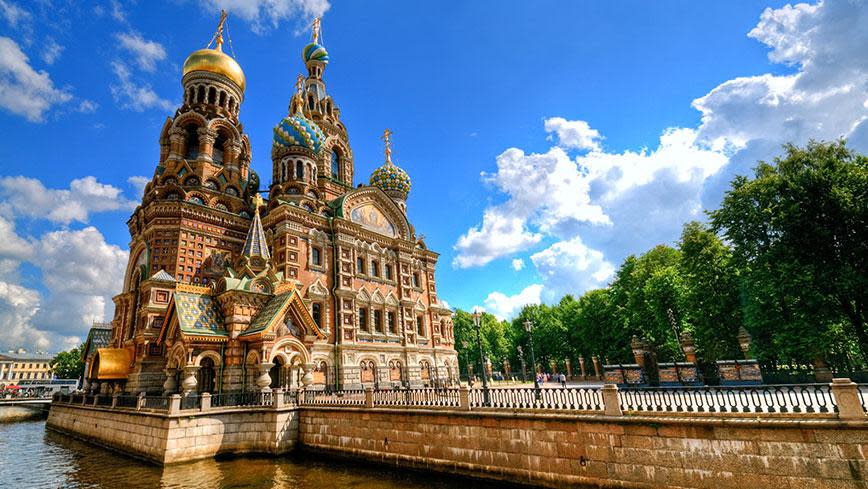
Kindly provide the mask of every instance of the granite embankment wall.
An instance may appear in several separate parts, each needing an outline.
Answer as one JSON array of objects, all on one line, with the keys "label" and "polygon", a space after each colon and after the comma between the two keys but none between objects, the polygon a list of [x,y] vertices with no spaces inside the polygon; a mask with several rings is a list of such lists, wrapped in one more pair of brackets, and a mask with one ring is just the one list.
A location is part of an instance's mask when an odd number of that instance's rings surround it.
[{"label": "granite embankment wall", "polygon": [[294,409],[273,410],[255,410],[239,408],[210,411],[206,414],[186,411],[182,415],[86,406],[56,404],[51,407],[47,422],[49,428],[161,464],[168,464],[212,457],[219,454],[263,453],[280,454],[292,450],[296,444],[298,428],[298,411]]},{"label": "granite embankment wall", "polygon": [[782,418],[762,419],[715,417],[569,415],[354,408],[304,407],[300,410],[299,441],[303,449],[410,467],[552,487],[608,487],[631,488],[686,487],[756,489],[815,488],[868,488],[868,424],[864,420],[844,421],[833,418]]}]

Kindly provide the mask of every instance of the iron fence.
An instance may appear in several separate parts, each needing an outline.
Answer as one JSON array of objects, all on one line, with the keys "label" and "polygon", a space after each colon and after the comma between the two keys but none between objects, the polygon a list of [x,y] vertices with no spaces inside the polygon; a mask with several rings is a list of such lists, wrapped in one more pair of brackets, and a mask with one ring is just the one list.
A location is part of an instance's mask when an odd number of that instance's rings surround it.
[{"label": "iron fence", "polygon": [[229,391],[211,396],[211,407],[250,407],[268,405],[272,404],[271,394],[268,395],[267,404],[263,393],[252,391]]},{"label": "iron fence", "polygon": [[460,395],[458,389],[440,388],[420,388],[418,389],[394,389],[376,390],[372,392],[374,406],[407,406],[430,407],[460,407]]},{"label": "iron fence", "polygon": [[138,403],[138,396],[132,395],[119,395],[115,404],[116,407],[136,408]]},{"label": "iron fence", "polygon": [[868,392],[865,391],[868,390],[868,384],[860,384],[857,386],[857,390],[860,400],[863,411],[868,412]]},{"label": "iron fence", "polygon": [[196,409],[200,408],[201,403],[201,399],[198,395],[190,394],[192,395],[181,396],[180,409],[182,410]]},{"label": "iron fence", "polygon": [[669,412],[746,413],[828,413],[837,412],[837,407],[829,384],[801,384],[797,385],[770,385],[726,387],[689,387],[625,389],[619,392],[621,407],[624,411]]},{"label": "iron fence", "polygon": [[283,403],[286,405],[293,405],[297,403],[298,398],[298,394],[296,390],[287,390],[283,392]]},{"label": "iron fence", "polygon": [[299,403],[305,405],[328,405],[339,406],[356,405],[361,406],[365,404],[365,391],[361,389],[353,389],[351,390],[344,390],[328,392],[326,391],[304,391],[303,398]]},{"label": "iron fence", "polygon": [[489,403],[486,404],[484,391],[480,389],[473,389],[470,393],[470,406],[478,408],[485,407],[507,409],[531,409],[603,411],[603,403],[600,388],[542,388],[538,389],[530,388],[503,388],[489,389]]},{"label": "iron fence", "polygon": [[111,406],[113,401],[112,396],[108,396],[102,395],[100,396],[96,396],[96,405],[101,406]]},{"label": "iron fence", "polygon": [[166,410],[168,409],[168,398],[163,396],[145,396],[143,403],[143,408],[149,409]]}]

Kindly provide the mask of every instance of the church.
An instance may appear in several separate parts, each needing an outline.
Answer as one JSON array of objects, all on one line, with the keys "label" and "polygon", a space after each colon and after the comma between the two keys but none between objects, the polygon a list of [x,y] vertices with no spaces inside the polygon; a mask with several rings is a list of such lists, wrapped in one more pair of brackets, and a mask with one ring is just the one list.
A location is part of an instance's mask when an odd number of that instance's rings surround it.
[{"label": "church", "polygon": [[130,257],[121,293],[114,297],[115,308],[109,344],[88,354],[85,376],[88,390],[188,394],[272,389],[377,388],[440,386],[456,383],[458,373],[451,312],[437,296],[435,269],[438,257],[415,232],[406,215],[411,179],[391,159],[391,132],[384,131],[385,159],[365,184],[354,185],[354,156],[340,112],[323,79],[330,56],[321,41],[319,18],[314,21],[311,42],[300,51],[308,76],[299,75],[286,116],[275,125],[271,142],[272,174],[265,201],[259,176],[251,167],[252,145],[240,119],[246,89],[244,71],[224,49],[224,12],[211,43],[189,55],[183,66],[183,102],[159,133],[160,155],[152,180],[146,186],[141,204],[129,219]]}]

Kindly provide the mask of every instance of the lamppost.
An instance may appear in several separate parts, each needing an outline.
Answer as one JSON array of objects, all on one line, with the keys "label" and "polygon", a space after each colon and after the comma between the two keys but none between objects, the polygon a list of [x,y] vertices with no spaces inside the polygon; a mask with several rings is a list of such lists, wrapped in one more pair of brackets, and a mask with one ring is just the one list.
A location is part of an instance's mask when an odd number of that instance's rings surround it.
[{"label": "lamppost", "polygon": [[540,397],[540,388],[537,374],[536,370],[536,366],[532,335],[533,327],[533,322],[527,319],[524,323],[525,328],[529,335],[529,342],[531,358],[532,368],[532,373],[534,377],[534,385],[535,393],[538,400]]},{"label": "lamppost", "polygon": [[463,340],[461,344],[464,352],[466,368],[467,369],[468,383],[472,382],[472,371],[469,352],[470,344],[467,340]]},{"label": "lamppost", "polygon": [[522,371],[522,378],[526,383],[526,364],[522,347],[520,345],[518,346],[517,347],[517,351],[520,359]]},{"label": "lamppost", "polygon": [[473,313],[473,317],[480,357],[480,364],[482,375],[484,406],[490,406],[490,393],[489,393],[487,377],[485,371],[485,366],[484,362],[485,356],[482,347],[480,331],[480,325],[481,315],[478,311]]}]

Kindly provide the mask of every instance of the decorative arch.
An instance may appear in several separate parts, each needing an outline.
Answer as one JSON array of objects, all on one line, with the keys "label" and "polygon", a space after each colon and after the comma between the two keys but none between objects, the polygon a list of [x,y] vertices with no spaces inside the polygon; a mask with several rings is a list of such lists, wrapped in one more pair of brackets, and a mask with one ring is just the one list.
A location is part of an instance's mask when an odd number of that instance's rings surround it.
[{"label": "decorative arch", "polygon": [[304,344],[294,337],[284,337],[274,344],[271,349],[268,357],[270,361],[276,356],[280,356],[284,359],[287,360],[286,365],[290,364],[289,360],[290,360],[294,357],[287,355],[284,351],[286,346],[290,346],[296,352],[301,355],[303,363],[310,363],[311,359],[310,354]]},{"label": "decorative arch", "polygon": [[241,135],[237,128],[226,120],[221,118],[215,118],[206,124],[207,128],[224,134],[224,137],[229,140],[234,141],[240,141]]},{"label": "decorative arch", "polygon": [[248,365],[255,365],[260,363],[260,353],[256,350],[250,350],[245,358],[245,363]]},{"label": "decorative arch", "polygon": [[215,351],[211,350],[204,350],[198,355],[196,357],[193,362],[195,366],[201,366],[201,361],[205,358],[209,358],[213,361],[215,366],[219,366],[222,365],[222,359],[219,353]]},{"label": "decorative arch", "polygon": [[167,358],[167,368],[183,368],[187,363],[187,354],[186,347],[181,343],[176,343],[169,351]]},{"label": "decorative arch", "polygon": [[[394,228],[395,237],[408,240],[412,237],[412,230],[406,216],[392,199],[387,196],[380,188],[368,186],[356,189],[349,192],[343,197],[342,204],[340,208],[340,216],[353,222],[352,215],[354,209],[361,209],[369,205],[374,206],[389,222]],[[358,224],[364,227],[369,228],[362,223]],[[374,228],[372,231],[377,232]]]},{"label": "decorative arch", "polygon": [[192,123],[196,124],[199,127],[206,127],[209,125],[207,119],[202,115],[196,112],[191,111],[183,114],[177,117],[172,124],[171,128],[186,128],[186,126]]}]

